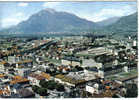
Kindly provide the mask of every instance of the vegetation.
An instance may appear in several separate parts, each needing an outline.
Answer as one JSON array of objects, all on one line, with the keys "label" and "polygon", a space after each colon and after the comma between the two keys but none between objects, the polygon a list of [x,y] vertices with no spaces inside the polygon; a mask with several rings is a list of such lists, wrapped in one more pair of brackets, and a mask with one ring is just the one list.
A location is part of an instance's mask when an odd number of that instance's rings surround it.
[{"label": "vegetation", "polygon": [[47,90],[46,88],[42,88],[35,85],[33,87],[32,85],[32,90],[38,94],[42,96],[47,96],[48,95]]},{"label": "vegetation", "polygon": [[36,92],[37,92],[37,91],[39,87],[35,85],[33,85],[32,88],[33,91]]},{"label": "vegetation", "polygon": [[56,90],[59,91],[64,91],[65,89],[63,85],[61,84],[57,84],[56,86]]},{"label": "vegetation", "polygon": [[79,71],[83,71],[83,68],[79,66],[75,66],[75,68]]},{"label": "vegetation", "polygon": [[134,98],[138,96],[138,89],[137,85],[133,83],[134,84],[126,84],[127,90],[125,97],[128,98]]},{"label": "vegetation", "polygon": [[46,88],[50,90],[52,90],[56,89],[58,91],[64,91],[65,89],[63,85],[55,82],[51,80],[52,81],[47,81],[41,80],[39,84],[40,84],[41,87]]},{"label": "vegetation", "polygon": [[121,49],[119,48],[123,49],[127,49],[126,48],[125,46],[115,46],[115,49]]},{"label": "vegetation", "polygon": [[37,93],[38,91],[38,95],[39,94],[42,96],[47,96],[48,95],[47,90],[46,88],[38,88]]},{"label": "vegetation", "polygon": [[139,48],[136,46],[132,46],[132,48],[137,50]]}]

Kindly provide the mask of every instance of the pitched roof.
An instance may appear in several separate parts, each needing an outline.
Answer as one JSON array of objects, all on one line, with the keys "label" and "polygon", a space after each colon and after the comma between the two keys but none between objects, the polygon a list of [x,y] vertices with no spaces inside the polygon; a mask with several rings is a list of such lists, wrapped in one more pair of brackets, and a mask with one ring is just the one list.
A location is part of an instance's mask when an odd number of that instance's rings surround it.
[{"label": "pitched roof", "polygon": [[0,74],[0,78],[3,78],[5,75],[6,74]]},{"label": "pitched roof", "polygon": [[0,64],[6,64],[8,62],[4,61],[1,61]]},{"label": "pitched roof", "polygon": [[47,79],[50,80],[51,76],[50,75],[43,72],[42,71],[41,76],[42,76]]},{"label": "pitched roof", "polygon": [[33,73],[28,76],[38,79],[37,80],[49,79],[48,80],[50,79],[50,75],[43,73],[39,74],[41,75]]},{"label": "pitched roof", "polygon": [[31,74],[29,76],[37,79],[38,80],[43,80],[45,78],[37,74],[33,73]]},{"label": "pitched roof", "polygon": [[10,84],[14,84],[26,82],[30,81],[26,78],[24,78],[20,76],[14,76],[12,81],[10,81]]},{"label": "pitched roof", "polygon": [[58,78],[62,80],[63,81],[68,82],[72,84],[76,84],[81,83],[87,81],[84,79],[77,79],[73,77],[67,76],[60,74],[59,74],[54,77],[57,78]]},{"label": "pitched roof", "polygon": [[3,93],[3,90],[0,90],[0,95],[4,94]]},{"label": "pitched roof", "polygon": [[32,60],[26,60],[17,62],[19,64],[28,63],[32,62]]}]

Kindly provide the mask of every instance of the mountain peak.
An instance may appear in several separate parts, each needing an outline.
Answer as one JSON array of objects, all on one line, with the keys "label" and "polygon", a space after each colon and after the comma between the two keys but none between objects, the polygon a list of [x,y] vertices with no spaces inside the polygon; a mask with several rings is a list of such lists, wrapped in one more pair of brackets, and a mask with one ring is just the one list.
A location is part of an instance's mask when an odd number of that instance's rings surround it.
[{"label": "mountain peak", "polygon": [[50,13],[55,13],[57,11],[51,8],[47,8],[43,10],[46,11]]},{"label": "mountain peak", "polygon": [[95,27],[96,27],[96,24],[90,21],[88,21],[86,20],[76,16],[76,15],[66,12],[57,11],[53,9],[49,8],[45,9],[44,9],[36,13],[29,17],[29,19],[25,21],[18,24],[15,29],[12,29],[16,32],[21,32],[26,34],[26,33],[30,34],[35,33],[39,33],[56,32],[78,32],[83,31],[90,30]]},{"label": "mountain peak", "polygon": [[[77,34],[81,32],[90,31],[97,31],[101,33],[109,33],[114,32],[119,34],[122,33],[133,32],[137,32],[137,18],[136,13],[132,15],[127,16],[119,17],[117,22],[117,16],[115,19],[115,17],[108,20],[108,19],[100,23],[95,23],[79,17],[73,14],[66,12],[57,11],[53,9],[50,8],[44,9],[36,13],[29,17],[29,19],[20,23],[12,28],[5,29],[0,31],[0,33],[18,33],[27,34],[40,33],[46,34],[49,32],[56,32],[60,33],[65,32],[69,33],[68,32]],[[101,25],[102,27],[99,26]]]}]

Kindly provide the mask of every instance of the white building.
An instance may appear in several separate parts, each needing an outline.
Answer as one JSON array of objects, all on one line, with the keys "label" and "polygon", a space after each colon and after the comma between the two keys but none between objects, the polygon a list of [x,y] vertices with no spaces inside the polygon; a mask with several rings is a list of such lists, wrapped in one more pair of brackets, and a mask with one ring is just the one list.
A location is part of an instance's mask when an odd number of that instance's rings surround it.
[{"label": "white building", "polygon": [[13,56],[8,56],[8,61],[10,64],[15,63],[19,61],[19,57]]},{"label": "white building", "polygon": [[82,67],[85,67],[83,68],[88,67],[93,67],[102,68],[102,63],[98,63],[96,62],[92,59],[83,59],[82,63]]},{"label": "white building", "polygon": [[61,59],[62,65],[70,65],[71,63],[71,61],[62,59],[62,61]]},{"label": "white building", "polygon": [[44,78],[36,74],[32,74],[28,76],[28,80],[30,80],[30,84],[33,85],[41,86],[39,84],[41,80],[44,80]]},{"label": "white building", "polygon": [[134,39],[133,44],[133,46],[137,46],[137,43]]},{"label": "white building", "polygon": [[87,84],[86,87],[86,91],[92,94],[96,93],[97,95],[99,93],[98,88],[99,88],[99,84],[95,83],[91,83],[93,84]]},{"label": "white building", "polygon": [[68,66],[69,65],[76,66],[80,66],[81,65],[80,61],[72,60],[73,61],[69,60],[62,59],[62,61],[61,59],[62,65]]},{"label": "white building", "polygon": [[124,71],[127,72],[128,72],[128,67],[126,66],[124,66]]},{"label": "white building", "polygon": [[4,65],[5,62],[1,61],[0,64],[0,71],[4,71],[5,68]]},{"label": "white building", "polygon": [[31,72],[31,69],[29,68],[22,68],[18,69],[18,74],[23,77],[27,77]]}]

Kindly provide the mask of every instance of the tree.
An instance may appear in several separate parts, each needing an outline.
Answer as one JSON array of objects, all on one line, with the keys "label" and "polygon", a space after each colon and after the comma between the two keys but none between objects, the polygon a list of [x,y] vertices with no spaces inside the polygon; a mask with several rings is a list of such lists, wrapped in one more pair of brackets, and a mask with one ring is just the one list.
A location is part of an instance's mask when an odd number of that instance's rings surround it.
[{"label": "tree", "polygon": [[137,85],[133,83],[134,84],[127,84],[126,88],[127,87],[126,95],[125,96],[126,98],[130,98],[137,97],[138,93]]},{"label": "tree", "polygon": [[47,89],[46,88],[42,88],[35,85],[33,87],[32,85],[32,90],[38,94],[42,96],[46,96],[48,93],[47,94]]},{"label": "tree", "polygon": [[111,97],[114,98],[120,98],[115,94]]},{"label": "tree", "polygon": [[50,83],[47,87],[48,89],[52,90],[56,89],[54,88],[56,87],[51,84]]},{"label": "tree", "polygon": [[39,95],[44,96],[48,95],[47,90],[46,88],[39,88],[37,92],[38,92]]},{"label": "tree", "polygon": [[40,88],[38,86],[34,85],[33,84],[32,89],[33,91],[37,93],[37,90]]},{"label": "tree", "polygon": [[137,50],[139,48],[136,46],[132,46],[132,48]]},{"label": "tree", "polygon": [[56,86],[56,90],[59,91],[65,91],[65,89],[63,85],[61,84],[57,84]]},{"label": "tree", "polygon": [[83,69],[84,68],[80,67],[78,65],[74,67],[79,71],[82,71]]},{"label": "tree", "polygon": [[47,88],[47,86],[48,82],[44,80],[41,80],[39,84],[41,87]]},{"label": "tree", "polygon": [[51,80],[52,81],[48,81],[47,86],[47,88],[51,90],[55,89],[57,83]]}]

